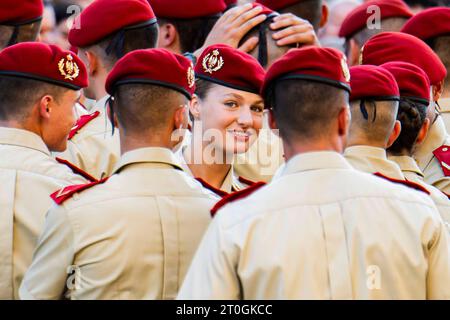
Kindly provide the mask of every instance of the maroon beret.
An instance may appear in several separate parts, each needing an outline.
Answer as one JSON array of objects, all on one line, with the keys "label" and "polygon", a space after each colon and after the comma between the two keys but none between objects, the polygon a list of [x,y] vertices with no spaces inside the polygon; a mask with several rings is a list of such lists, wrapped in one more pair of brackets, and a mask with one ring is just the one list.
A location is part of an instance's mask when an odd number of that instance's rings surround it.
[{"label": "maroon beret", "polygon": [[0,0],[0,24],[5,25],[18,25],[30,23],[41,19],[43,14],[43,9],[44,9],[42,0]]},{"label": "maroon beret", "polygon": [[114,95],[115,87],[119,85],[134,83],[156,85],[166,87],[177,91],[183,94],[190,100],[195,90],[195,78],[194,69],[191,61],[183,56],[172,53],[164,49],[143,49],[133,51],[127,54],[117,62],[107,77],[105,88],[110,95]]},{"label": "maroon beret", "polygon": [[271,9],[275,11],[283,9],[287,7],[298,3],[303,1],[305,0],[259,0],[258,2]]},{"label": "maroon beret", "polygon": [[435,85],[446,78],[447,71],[440,59],[426,43],[419,39],[408,34],[397,32],[384,32],[374,36],[368,40],[361,50],[360,60],[361,64],[367,64],[380,65],[387,62],[396,61],[401,61],[411,63],[423,69],[427,74],[432,85]]},{"label": "maroon beret", "polygon": [[279,80],[294,79],[299,79],[318,82],[328,84],[346,90],[350,93],[350,75],[345,56],[338,50],[331,48],[306,47],[298,49],[292,49],[274,63],[267,72],[262,90],[262,96],[264,96],[275,81]]},{"label": "maroon beret", "polygon": [[374,15],[374,11],[368,10],[370,6],[378,6],[381,20],[393,17],[402,17],[409,18],[413,16],[413,14],[402,0],[374,0],[363,3],[350,12],[342,23],[339,33],[339,37],[349,38],[359,31],[365,28],[369,18]]},{"label": "maroon beret", "polygon": [[80,47],[84,47],[95,44],[110,35],[120,30],[140,26],[148,25],[156,23],[156,18],[151,7],[146,0],[96,0],[83,10],[75,20],[69,33],[68,40],[72,46]]},{"label": "maroon beret", "polygon": [[401,32],[407,33],[417,37],[423,40],[425,40],[446,34],[450,34],[450,8],[444,7],[437,7],[425,10],[418,13],[407,22],[402,29]]},{"label": "maroon beret", "polygon": [[368,65],[358,65],[350,68],[351,79],[350,83],[352,91],[350,97],[350,101],[367,99],[376,100],[399,100],[400,97],[399,88],[393,75],[388,71],[380,66]]},{"label": "maroon beret", "polygon": [[428,105],[430,98],[430,82],[428,77],[424,71],[420,68],[415,65],[409,63],[403,62],[395,61],[393,62],[386,63],[381,66],[390,72],[395,78],[399,87],[401,97],[413,99]]},{"label": "maroon beret", "polygon": [[196,76],[201,79],[213,82],[218,84],[236,89],[259,94],[264,80],[265,71],[258,61],[248,54],[223,44],[211,45],[203,51],[197,62],[195,69]]},{"label": "maroon beret", "polygon": [[200,1],[190,0],[148,0],[154,11],[157,17],[163,18],[186,19],[191,19],[218,15],[226,10],[227,6],[224,0],[204,0]]},{"label": "maroon beret", "polygon": [[262,8],[262,11],[258,14],[262,15],[263,14],[268,16],[269,17],[274,16],[279,14],[275,12],[270,8],[260,3],[256,2],[255,2],[253,3],[252,4],[253,8],[258,7],[258,6]]},{"label": "maroon beret", "polygon": [[77,56],[69,51],[63,50],[57,46],[36,42],[25,42],[11,46],[0,51],[0,75],[5,76],[18,77],[37,80],[77,90],[88,86],[88,76],[85,65]]}]

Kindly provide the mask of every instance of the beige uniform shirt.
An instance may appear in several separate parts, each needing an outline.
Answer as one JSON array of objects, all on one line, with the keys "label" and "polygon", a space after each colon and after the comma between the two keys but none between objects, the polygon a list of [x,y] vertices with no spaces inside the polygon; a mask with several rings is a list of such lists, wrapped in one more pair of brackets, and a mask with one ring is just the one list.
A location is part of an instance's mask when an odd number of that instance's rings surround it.
[{"label": "beige uniform shirt", "polygon": [[120,144],[119,133],[116,128],[112,136],[112,127],[107,115],[105,104],[108,98],[108,95],[98,101],[90,113],[100,112],[99,116],[91,121],[69,140],[67,150],[63,153],[57,154],[58,157],[69,161],[81,169],[98,179],[110,176],[120,157]]},{"label": "beige uniform shirt", "polygon": [[55,161],[51,156],[47,147],[39,136],[29,131],[0,127],[0,134],[0,281],[0,299],[9,299],[18,298],[18,290],[24,274],[31,262],[32,254],[37,242],[37,238],[42,230],[45,215],[52,204],[50,194],[67,185],[74,184],[82,184],[87,182],[83,178],[73,174],[71,170]]},{"label": "beige uniform shirt", "polygon": [[441,115],[443,119],[447,132],[450,130],[450,98],[444,98],[439,100],[439,103]]},{"label": "beige uniform shirt", "polygon": [[389,159],[397,163],[402,171],[406,179],[420,185],[429,191],[431,197],[439,211],[444,222],[449,232],[450,232],[450,202],[447,196],[438,189],[424,182],[424,178],[423,174],[418,166],[416,162],[412,157],[406,156],[390,156]]},{"label": "beige uniform shirt", "polygon": [[445,126],[444,121],[440,115],[431,127],[425,140],[417,149],[414,154],[414,157],[424,175],[424,179],[427,184],[430,184],[447,194],[450,194],[450,177],[446,177],[443,172],[442,167],[438,159],[434,156],[433,151],[445,144],[446,145],[450,145],[450,137],[447,132]]},{"label": "beige uniform shirt", "polygon": [[229,204],[217,213],[204,237],[194,258],[179,294],[178,299],[423,299],[450,299],[450,267],[448,238],[442,221],[431,199],[426,195],[403,186],[387,182],[383,179],[353,169],[341,155],[333,152],[316,152],[296,156],[288,162],[283,172],[278,178],[241,201]]},{"label": "beige uniform shirt", "polygon": [[[170,299],[175,298],[193,255],[211,219],[209,210],[219,199],[184,173],[170,150],[161,148],[142,148],[124,154],[114,175],[104,183],[93,187],[73,196],[61,205],[49,211],[44,230],[34,255],[33,262],[26,275],[20,290],[20,298],[25,299],[60,299],[64,293],[71,299]],[[75,271],[74,275],[68,277],[68,271]]]},{"label": "beige uniform shirt", "polygon": [[267,120],[265,118],[263,127],[260,131],[258,138],[246,153],[238,154],[235,158],[234,167],[236,174],[252,181],[260,181],[269,182],[272,178],[277,170],[284,162],[284,154],[282,140],[270,130]]},{"label": "beige uniform shirt", "polygon": [[371,173],[380,173],[390,178],[401,180],[404,180],[405,178],[401,171],[399,167],[395,162],[388,160],[385,149],[375,147],[367,146],[352,146],[345,149],[344,156],[349,163],[356,169],[364,172]]}]

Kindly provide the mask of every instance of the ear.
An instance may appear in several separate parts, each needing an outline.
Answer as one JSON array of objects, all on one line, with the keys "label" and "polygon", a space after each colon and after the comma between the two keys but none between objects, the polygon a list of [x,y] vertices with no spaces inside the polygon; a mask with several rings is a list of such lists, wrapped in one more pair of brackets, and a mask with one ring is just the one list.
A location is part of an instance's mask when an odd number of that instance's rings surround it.
[{"label": "ear", "polygon": [[396,141],[399,136],[401,132],[401,125],[400,121],[396,120],[394,127],[388,140],[387,144],[386,149],[392,146],[392,144]]},{"label": "ear", "polygon": [[433,90],[433,99],[434,101],[438,101],[440,98],[444,90],[444,80],[441,81],[435,85],[432,86]]},{"label": "ear", "polygon": [[278,130],[278,126],[277,126],[275,117],[272,109],[269,109],[268,112],[268,120],[269,128],[272,130]]},{"label": "ear", "polygon": [[416,139],[416,145],[420,145],[424,141],[427,136],[430,125],[430,120],[426,118],[420,130]]},{"label": "ear", "polygon": [[344,137],[346,137],[348,134],[351,118],[351,115],[349,106],[347,105],[348,106],[342,108],[339,113],[338,116],[338,132],[339,136]]},{"label": "ear", "polygon": [[199,98],[196,94],[194,94],[192,99],[189,104],[189,110],[195,120],[197,120],[201,118],[201,110]]},{"label": "ear", "polygon": [[359,62],[360,48],[356,41],[354,39],[350,39],[349,42],[349,56],[347,57],[349,66],[354,66],[359,65]]},{"label": "ear", "polygon": [[174,25],[169,23],[165,23],[159,27],[158,47],[160,48],[169,49],[174,47],[176,43],[178,37],[178,33]]},{"label": "ear", "polygon": [[53,97],[49,95],[44,95],[40,100],[38,104],[38,109],[40,117],[46,120],[50,119],[52,111],[52,107],[51,103],[54,101]]},{"label": "ear", "polygon": [[175,110],[173,121],[174,125],[174,130],[180,129],[187,129],[188,125],[188,115],[187,108],[183,106],[184,107],[180,107]]},{"label": "ear", "polygon": [[84,54],[86,58],[88,71],[90,76],[92,76],[96,74],[98,70],[99,66],[99,60],[97,56],[93,53],[90,51],[85,51]]},{"label": "ear", "polygon": [[322,6],[322,13],[321,20],[319,26],[321,28],[325,26],[327,24],[329,16],[329,9],[327,4],[325,3],[323,3]]}]

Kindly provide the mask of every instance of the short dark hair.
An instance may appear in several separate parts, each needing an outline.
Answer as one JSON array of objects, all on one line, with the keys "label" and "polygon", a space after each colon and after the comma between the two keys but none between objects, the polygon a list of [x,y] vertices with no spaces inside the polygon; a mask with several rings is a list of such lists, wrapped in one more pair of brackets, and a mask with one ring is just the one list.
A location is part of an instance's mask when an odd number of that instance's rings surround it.
[{"label": "short dark hair", "polygon": [[403,98],[400,100],[397,118],[401,123],[402,128],[399,136],[392,146],[387,149],[388,152],[394,155],[401,155],[405,151],[411,154],[420,131],[426,118],[426,113],[427,105],[411,99]]},{"label": "short dark hair", "polygon": [[9,46],[19,43],[24,42],[32,42],[36,41],[39,34],[41,24],[41,20],[39,20],[31,23],[17,26],[0,25],[0,49]]},{"label": "short dark hair", "polygon": [[174,25],[179,34],[180,44],[181,49],[182,53],[191,52],[191,53],[202,47],[208,35],[211,31],[215,24],[219,18],[219,14],[218,16],[205,17],[193,19],[180,19],[158,18],[158,24],[161,26],[165,24],[170,24]]},{"label": "short dark hair", "polygon": [[278,82],[268,90],[264,98],[265,105],[273,109],[273,113],[282,138],[289,140],[293,140],[299,138],[313,139],[323,134],[328,134],[327,129],[333,119],[337,118],[342,106],[348,103],[349,94],[345,90],[323,83],[313,81],[297,79],[286,79]]},{"label": "short dark hair", "polygon": [[26,118],[31,110],[30,107],[36,103],[41,98],[45,95],[52,95],[58,102],[62,95],[70,89],[44,82],[31,79],[7,76],[0,76],[0,120],[15,120],[20,121]]},{"label": "short dark hair", "polygon": [[280,10],[278,11],[281,13],[291,13],[301,18],[309,21],[314,28],[316,32],[319,30],[322,16],[322,0],[304,0]]},{"label": "short dark hair", "polygon": [[119,123],[124,130],[132,134],[138,134],[150,130],[157,130],[167,127],[168,123],[172,114],[175,109],[187,102],[187,98],[180,92],[161,86],[145,84],[125,84],[117,87],[116,91],[114,95],[114,100],[111,106],[116,114]]},{"label": "short dark hair", "polygon": [[97,43],[83,49],[93,49],[99,54],[101,59],[105,64],[108,70],[111,70],[116,62],[125,55],[130,52],[136,50],[141,49],[156,48],[158,37],[158,25],[155,23],[143,27],[126,30],[121,30],[103,39]]}]

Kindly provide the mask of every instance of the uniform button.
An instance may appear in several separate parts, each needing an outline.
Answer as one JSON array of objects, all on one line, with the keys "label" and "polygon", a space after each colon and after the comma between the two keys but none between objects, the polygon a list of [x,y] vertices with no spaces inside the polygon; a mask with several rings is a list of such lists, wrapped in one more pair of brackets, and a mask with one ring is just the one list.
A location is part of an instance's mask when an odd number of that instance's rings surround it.
[{"label": "uniform button", "polygon": [[449,148],[445,147],[443,148],[442,149],[443,153],[444,152],[448,151],[448,149]]},{"label": "uniform button", "polygon": [[78,201],[79,199],[79,195],[80,194],[76,193],[75,194],[74,193],[72,197],[73,201]]}]

